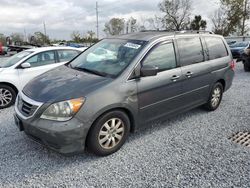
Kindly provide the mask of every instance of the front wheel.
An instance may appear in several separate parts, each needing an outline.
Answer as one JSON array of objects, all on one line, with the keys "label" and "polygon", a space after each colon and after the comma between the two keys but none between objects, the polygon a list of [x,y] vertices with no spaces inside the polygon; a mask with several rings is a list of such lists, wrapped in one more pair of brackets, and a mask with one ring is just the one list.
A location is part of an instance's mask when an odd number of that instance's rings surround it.
[{"label": "front wheel", "polygon": [[9,107],[15,103],[16,95],[16,94],[15,90],[11,87],[7,85],[1,84],[0,85],[0,109],[6,108]]},{"label": "front wheel", "polygon": [[207,110],[212,111],[216,110],[219,106],[221,102],[223,94],[223,85],[219,82],[214,85],[210,94],[209,99],[206,105],[205,106],[205,107]]},{"label": "front wheel", "polygon": [[105,114],[98,118],[96,122],[94,123],[90,129],[87,139],[87,148],[96,155],[103,156],[109,155],[119,150],[125,142],[127,138],[130,131],[130,121],[127,115],[122,111],[112,111]]}]

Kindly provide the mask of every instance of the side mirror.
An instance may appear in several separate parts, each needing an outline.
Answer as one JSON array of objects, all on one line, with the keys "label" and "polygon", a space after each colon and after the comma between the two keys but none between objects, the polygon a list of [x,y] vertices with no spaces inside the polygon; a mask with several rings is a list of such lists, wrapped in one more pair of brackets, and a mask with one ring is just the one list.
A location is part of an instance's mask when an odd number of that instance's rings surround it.
[{"label": "side mirror", "polygon": [[31,64],[26,62],[27,63],[23,63],[21,64],[21,68],[26,69],[26,68],[30,68],[31,66]]},{"label": "side mirror", "polygon": [[157,75],[159,68],[155,66],[149,65],[144,65],[141,69],[141,75],[142,77],[153,76]]}]

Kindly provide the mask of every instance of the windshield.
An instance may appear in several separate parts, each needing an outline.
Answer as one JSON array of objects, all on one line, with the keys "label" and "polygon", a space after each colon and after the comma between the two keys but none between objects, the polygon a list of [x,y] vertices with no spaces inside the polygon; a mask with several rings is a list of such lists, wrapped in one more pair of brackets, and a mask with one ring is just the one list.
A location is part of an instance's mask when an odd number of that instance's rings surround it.
[{"label": "windshield", "polygon": [[137,55],[141,50],[146,43],[145,41],[133,40],[111,39],[104,39],[98,43],[87,50],[77,58],[71,62],[69,66],[72,68],[88,72],[102,76],[111,77],[117,77],[131,62]]},{"label": "windshield", "polygon": [[235,43],[229,46],[234,47],[247,47],[249,43],[250,42],[238,42],[240,43]]},{"label": "windshield", "polygon": [[0,63],[0,68],[5,68],[10,67],[14,65],[18,62],[32,53],[34,52],[31,51],[25,51],[21,52],[12,56],[13,57],[7,58],[1,62]]}]

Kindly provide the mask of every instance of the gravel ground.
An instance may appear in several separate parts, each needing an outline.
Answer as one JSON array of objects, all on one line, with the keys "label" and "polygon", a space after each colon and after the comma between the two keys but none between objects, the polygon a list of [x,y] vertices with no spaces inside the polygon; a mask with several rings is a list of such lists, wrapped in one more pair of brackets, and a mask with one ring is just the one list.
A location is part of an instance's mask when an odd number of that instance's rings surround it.
[{"label": "gravel ground", "polygon": [[120,151],[110,156],[103,158],[96,157],[88,153],[71,157],[66,157],[46,149],[30,140],[22,133],[18,132],[12,117],[13,108],[0,111],[0,187],[102,187],[197,187],[250,187],[250,148],[235,144],[227,139],[233,132],[250,130],[250,111],[249,107],[250,103],[250,73],[245,73],[241,63],[238,63],[233,87],[225,94],[220,108],[214,112],[207,112],[200,108],[193,110],[161,123],[158,123],[141,132],[132,134],[128,141]]}]

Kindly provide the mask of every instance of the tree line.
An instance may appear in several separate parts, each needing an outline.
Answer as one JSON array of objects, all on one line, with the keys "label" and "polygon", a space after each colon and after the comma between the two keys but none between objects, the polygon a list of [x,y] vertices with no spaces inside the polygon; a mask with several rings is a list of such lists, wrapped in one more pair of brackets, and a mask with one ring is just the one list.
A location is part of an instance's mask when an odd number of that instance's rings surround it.
[{"label": "tree line", "polygon": [[[144,30],[163,30],[170,31],[193,30],[205,30],[207,27],[207,20],[204,20],[201,15],[192,16],[193,5],[191,0],[163,0],[158,5],[159,11],[161,14],[146,18],[143,18],[139,21],[131,16],[129,19],[119,18],[111,18],[109,21],[105,23],[103,31],[108,35],[116,35],[141,31]],[[212,30],[215,34],[219,34],[224,36],[235,35],[245,35],[249,32],[249,28],[246,23],[250,18],[250,0],[220,0],[219,8],[210,16],[210,20],[213,26]],[[59,42],[58,40],[51,40],[48,35],[46,35],[39,31],[25,37],[22,33],[13,33],[8,37],[0,33],[0,42],[5,45],[9,41],[5,39],[8,38],[11,43],[15,42],[19,44],[23,44],[46,45]],[[94,43],[98,41],[95,32],[91,31],[81,34],[78,30],[71,33],[71,42],[82,43]]]},{"label": "tree line", "polygon": [[[113,18],[108,21],[104,27],[104,32],[108,35],[117,35],[132,32],[144,30],[152,30],[150,29],[159,30],[173,31],[190,30],[205,30],[207,27],[207,21],[203,19],[201,15],[197,15],[191,18],[193,8],[191,0],[164,0],[158,4],[159,11],[162,13],[162,16],[155,16],[151,18],[143,19],[139,22],[134,18],[132,17],[126,21],[124,18]],[[211,21],[213,25],[212,30],[215,34],[219,34],[224,36],[235,35],[245,35],[250,31],[246,23],[249,19],[250,13],[250,7],[249,0],[220,0],[220,4],[218,9],[210,16]]]}]

